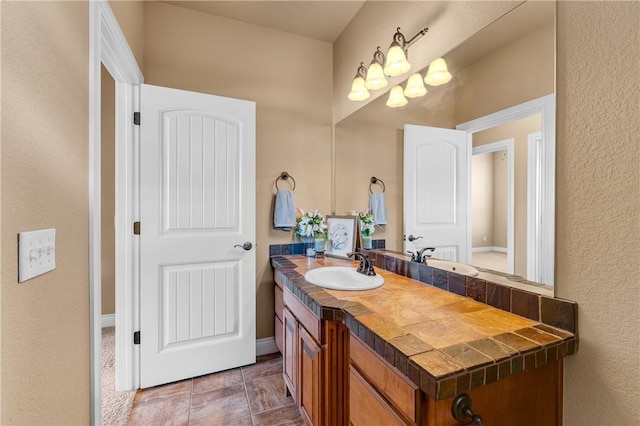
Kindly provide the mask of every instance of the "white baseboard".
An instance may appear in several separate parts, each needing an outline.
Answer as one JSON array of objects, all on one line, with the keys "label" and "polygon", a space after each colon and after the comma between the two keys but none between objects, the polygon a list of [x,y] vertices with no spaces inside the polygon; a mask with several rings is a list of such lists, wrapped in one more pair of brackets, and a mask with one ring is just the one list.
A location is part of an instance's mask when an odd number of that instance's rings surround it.
[{"label": "white baseboard", "polygon": [[506,253],[508,252],[507,248],[502,247],[498,247],[491,246],[487,247],[478,247],[472,248],[472,252],[490,252],[494,251],[499,252]]},{"label": "white baseboard", "polygon": [[265,355],[275,353],[280,351],[276,345],[274,337],[266,337],[268,338],[256,339],[256,356]]},{"label": "white baseboard", "polygon": [[102,315],[101,320],[101,322],[102,328],[111,327],[115,327],[115,314],[109,314],[105,315]]}]

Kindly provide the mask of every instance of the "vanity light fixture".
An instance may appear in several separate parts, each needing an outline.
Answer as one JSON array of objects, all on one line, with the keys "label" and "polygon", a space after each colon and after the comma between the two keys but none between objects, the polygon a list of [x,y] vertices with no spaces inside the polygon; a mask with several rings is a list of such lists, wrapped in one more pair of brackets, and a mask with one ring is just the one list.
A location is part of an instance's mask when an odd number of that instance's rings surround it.
[{"label": "vanity light fixture", "polygon": [[424,85],[421,73],[415,73],[410,76],[408,80],[404,91],[404,95],[408,98],[415,98],[423,96],[428,92]]},{"label": "vanity light fixture", "polygon": [[370,90],[377,90],[386,87],[388,84],[383,71],[383,67],[385,60],[384,53],[380,50],[380,46],[378,46],[376,52],[374,52],[373,59],[368,69],[366,78],[365,87]]},{"label": "vanity light fixture", "polygon": [[399,76],[410,70],[411,66],[407,59],[408,51],[409,46],[426,34],[429,28],[424,28],[408,41],[400,31],[400,27],[398,27],[388,51],[384,68],[384,73],[389,76]]},{"label": "vanity light fixture", "polygon": [[425,83],[432,86],[437,86],[446,83],[450,81],[452,77],[448,70],[446,63],[443,58],[437,58],[430,63],[428,71],[424,79]]},{"label": "vanity light fixture", "polygon": [[399,85],[397,85],[392,88],[390,92],[389,97],[386,103],[387,106],[392,108],[401,107],[407,104],[408,102],[403,93],[403,88]]},{"label": "vanity light fixture", "polygon": [[370,95],[365,85],[365,80],[367,76],[367,70],[362,62],[361,62],[353,81],[352,86],[351,92],[349,93],[348,98],[353,101],[362,101],[368,99]]}]

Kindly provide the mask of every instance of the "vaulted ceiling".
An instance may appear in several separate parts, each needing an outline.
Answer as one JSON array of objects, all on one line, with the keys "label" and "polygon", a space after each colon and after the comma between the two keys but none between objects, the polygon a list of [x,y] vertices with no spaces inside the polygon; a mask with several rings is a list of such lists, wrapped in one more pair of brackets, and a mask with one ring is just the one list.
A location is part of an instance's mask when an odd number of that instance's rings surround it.
[{"label": "vaulted ceiling", "polygon": [[195,10],[252,24],[283,31],[327,42],[334,42],[339,36],[364,3],[364,0],[352,1],[311,1],[163,1],[166,3]]}]

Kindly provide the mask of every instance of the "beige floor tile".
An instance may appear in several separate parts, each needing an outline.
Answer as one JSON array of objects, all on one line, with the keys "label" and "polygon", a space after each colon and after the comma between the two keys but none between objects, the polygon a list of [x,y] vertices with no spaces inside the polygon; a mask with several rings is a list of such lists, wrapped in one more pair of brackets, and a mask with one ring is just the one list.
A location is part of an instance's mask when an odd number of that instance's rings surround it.
[{"label": "beige floor tile", "polygon": [[301,416],[298,407],[295,405],[288,405],[290,406],[275,409],[259,413],[253,416],[253,422],[255,426],[300,426],[305,425],[304,421]]},{"label": "beige floor tile", "polygon": [[192,395],[190,421],[190,425],[203,424],[251,424],[251,418],[244,386],[242,384],[206,392]]},{"label": "beige floor tile", "polygon": [[281,374],[277,374],[261,378],[245,383],[247,395],[252,412],[254,415],[261,412],[294,404],[293,400],[290,396],[286,396],[285,384]]},{"label": "beige floor tile", "polygon": [[232,386],[238,385],[243,383],[243,376],[241,368],[234,369],[208,375],[199,377],[193,379],[193,394],[201,393]]},{"label": "beige floor tile", "polygon": [[167,398],[156,398],[155,402],[149,400],[142,404],[134,404],[129,417],[128,426],[168,425],[189,425],[189,399],[182,399],[174,400]]},{"label": "beige floor tile", "polygon": [[280,356],[276,358],[268,359],[246,367],[242,367],[242,371],[245,381],[248,382],[259,378],[264,377],[270,376],[276,374],[282,374],[283,368],[282,361],[282,357]]}]

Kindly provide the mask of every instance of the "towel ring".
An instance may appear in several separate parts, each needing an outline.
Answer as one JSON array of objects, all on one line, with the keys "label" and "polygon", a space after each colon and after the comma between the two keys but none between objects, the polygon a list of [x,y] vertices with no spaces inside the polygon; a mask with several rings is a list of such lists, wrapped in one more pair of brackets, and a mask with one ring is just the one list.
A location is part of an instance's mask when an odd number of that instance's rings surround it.
[{"label": "towel ring", "polygon": [[373,193],[372,186],[373,185],[378,183],[382,185],[382,192],[385,192],[386,188],[384,182],[380,179],[375,177],[371,177],[370,181],[369,190],[370,193]]},{"label": "towel ring", "polygon": [[286,172],[282,172],[278,178],[277,178],[275,183],[276,185],[276,189],[279,190],[278,183],[278,182],[280,179],[284,180],[288,180],[290,177],[293,182],[293,186],[292,190],[295,190],[296,186],[296,183],[294,178]]}]

